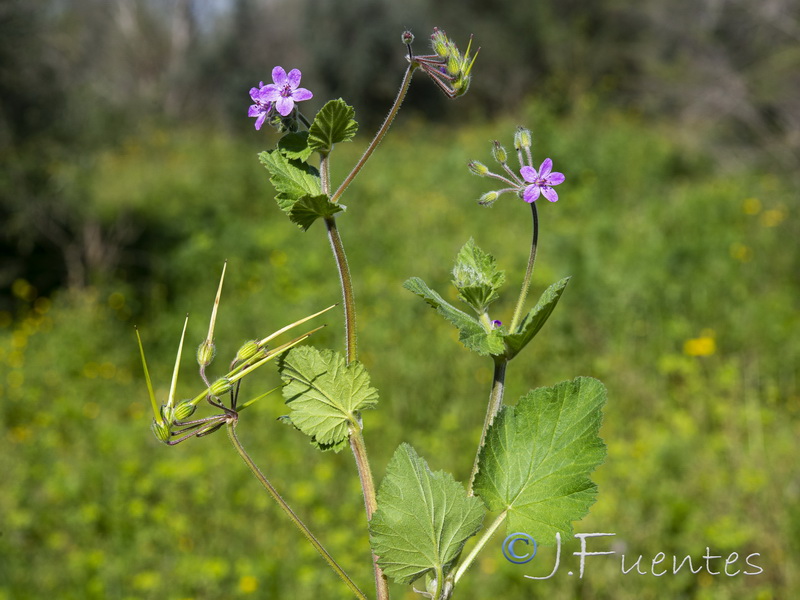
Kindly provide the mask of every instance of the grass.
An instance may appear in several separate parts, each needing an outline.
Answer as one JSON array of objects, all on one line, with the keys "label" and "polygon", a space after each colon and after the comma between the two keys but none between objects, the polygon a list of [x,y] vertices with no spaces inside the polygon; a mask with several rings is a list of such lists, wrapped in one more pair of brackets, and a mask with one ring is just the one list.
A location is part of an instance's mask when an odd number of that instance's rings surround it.
[{"label": "grass", "polygon": [[[536,387],[580,375],[598,376],[610,389],[603,434],[610,457],[595,474],[600,499],[576,531],[616,532],[612,547],[645,565],[657,554],[701,557],[708,547],[717,555],[760,553],[763,575],[621,575],[617,558],[589,558],[584,579],[565,574],[577,541],[565,545],[562,572],[547,582],[524,579],[523,574],[543,575],[552,564],[552,549],[544,549],[530,565],[514,566],[501,557],[499,534],[464,580],[463,598],[780,598],[796,587],[800,513],[797,509],[798,371],[798,265],[796,203],[789,178],[746,168],[730,172],[679,143],[668,127],[585,103],[565,116],[534,105],[514,120],[455,130],[402,119],[343,199],[349,210],[339,219],[359,301],[360,354],[382,396],[379,410],[365,413],[366,437],[377,480],[398,443],[408,440],[435,469],[449,469],[462,481],[469,475],[488,393],[492,365],[461,348],[454,331],[400,285],[415,274],[448,295],[451,260],[468,237],[496,256],[510,283],[492,318],[509,319],[527,256],[529,210],[509,196],[488,210],[473,202],[489,187],[464,167],[470,157],[489,163],[492,138],[510,147],[517,122],[533,129],[535,157],[550,156],[567,177],[557,204],[540,205],[541,237],[531,303],[548,284],[566,275],[574,276],[553,316],[533,345],[509,367],[507,402]],[[183,316],[189,310],[191,344],[203,339],[222,261],[230,260],[218,324],[218,361],[225,363],[244,340],[261,336],[338,300],[338,281],[321,226],[301,234],[279,213],[253,144],[197,130],[150,133],[94,159],[86,194],[95,215],[110,220],[119,210],[144,227],[138,260],[150,277],[129,266],[119,277],[82,291],[40,298],[22,279],[14,285],[20,312],[0,315],[0,470],[5,480],[0,492],[0,600],[36,598],[348,598],[345,588],[292,529],[219,434],[167,450],[152,439],[148,404],[131,326],[139,324],[159,396],[165,397]],[[351,456],[315,453],[300,434],[274,420],[286,411],[277,395],[243,414],[239,436],[266,473],[364,590],[372,588],[362,502]],[[344,329],[339,314],[331,314],[313,343],[341,350]],[[333,152],[334,177],[341,179],[364,140]],[[269,367],[244,389],[250,397],[279,383],[274,369]],[[187,398],[199,388],[188,351],[178,394]],[[408,588],[395,586],[394,598],[416,597]]]}]

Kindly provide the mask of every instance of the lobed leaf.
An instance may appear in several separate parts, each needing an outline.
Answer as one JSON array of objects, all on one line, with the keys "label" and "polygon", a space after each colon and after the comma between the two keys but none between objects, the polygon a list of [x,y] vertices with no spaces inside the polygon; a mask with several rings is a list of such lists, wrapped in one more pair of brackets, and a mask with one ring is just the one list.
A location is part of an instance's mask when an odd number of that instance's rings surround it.
[{"label": "lobed leaf", "polygon": [[259,153],[259,160],[271,174],[270,181],[278,193],[276,199],[281,209],[288,213],[294,203],[305,195],[313,197],[322,194],[319,173],[316,168],[298,160],[289,158],[283,154],[279,149]]},{"label": "lobed leaf", "polygon": [[505,279],[504,271],[497,269],[495,258],[490,254],[485,252],[475,245],[471,238],[459,251],[453,271],[453,283],[459,292],[459,297],[468,304],[480,315],[486,312],[487,307],[499,297],[498,291],[502,285]]},{"label": "lobed leaf", "polygon": [[291,221],[296,224],[305,231],[318,219],[331,216],[346,209],[346,207],[340,204],[331,202],[329,198],[326,194],[321,194],[316,196],[304,196],[293,203],[288,212]]},{"label": "lobed leaf", "polygon": [[335,144],[352,139],[358,128],[358,124],[353,118],[355,114],[355,110],[340,98],[326,103],[317,114],[309,129],[308,143],[311,150],[326,154],[330,153]]},{"label": "lobed leaf", "polygon": [[540,330],[553,311],[571,277],[566,277],[548,287],[539,299],[537,303],[520,324],[515,332],[505,336],[505,342],[507,349],[507,355],[509,359],[517,355],[535,336]]},{"label": "lobed leaf", "polygon": [[377,493],[378,507],[369,524],[372,549],[379,558],[378,562],[386,574],[399,583],[410,583],[429,572],[445,576],[459,555],[467,539],[480,529],[486,511],[478,497],[468,497],[462,484],[456,481],[451,474],[441,471],[434,473],[410,445],[403,443],[398,447],[387,467],[387,473]]},{"label": "lobed leaf", "polygon": [[572,535],[572,522],[585,516],[596,497],[596,486],[588,476],[606,457],[606,448],[598,433],[602,419],[602,408],[606,399],[606,389],[600,381],[587,377],[580,377],[551,387],[539,388],[522,397],[516,407],[505,406],[496,418],[488,432],[485,444],[480,453],[479,469],[474,481],[474,489],[491,511],[508,511],[507,532],[521,531],[530,534],[540,543],[553,543],[557,531],[564,537]]},{"label": "lobed leaf", "polygon": [[405,288],[422,298],[440,314],[457,328],[459,329],[459,340],[469,349],[481,355],[498,355],[503,353],[505,349],[502,332],[498,330],[487,331],[478,320],[454,307],[444,300],[438,293],[433,290],[420,278],[412,277],[403,284]]},{"label": "lobed leaf", "polygon": [[278,148],[285,157],[302,161],[306,161],[309,158],[313,151],[309,146],[307,130],[302,132],[291,132],[283,136],[278,143]]},{"label": "lobed leaf", "polygon": [[313,443],[323,449],[333,448],[340,449],[343,442],[349,438],[350,424],[359,422],[359,411],[375,407],[378,399],[377,390],[369,385],[370,380],[365,368],[358,361],[348,365],[341,355],[331,350],[321,351],[309,346],[297,346],[280,358],[279,371],[285,383],[283,390],[284,399],[291,409],[290,420],[293,425],[312,438]]}]

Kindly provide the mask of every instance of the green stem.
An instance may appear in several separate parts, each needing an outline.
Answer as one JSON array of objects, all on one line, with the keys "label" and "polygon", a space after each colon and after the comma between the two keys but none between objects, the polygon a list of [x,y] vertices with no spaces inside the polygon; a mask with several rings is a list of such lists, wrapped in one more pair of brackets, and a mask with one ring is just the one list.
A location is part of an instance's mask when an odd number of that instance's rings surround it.
[{"label": "green stem", "polygon": [[455,585],[474,561],[477,556],[490,539],[495,532],[505,520],[508,511],[503,511],[495,520],[484,532],[463,562],[460,563],[455,573],[453,581]]},{"label": "green stem", "polygon": [[518,301],[513,316],[509,331],[515,333],[523,312],[526,298],[529,288],[535,261],[538,243],[538,232],[539,228],[537,207],[535,202],[531,203],[533,227],[531,250],[525,276]]},{"label": "green stem", "polygon": [[336,191],[331,198],[331,202],[337,202],[345,190],[363,167],[387,132],[398,112],[408,90],[413,73],[419,65],[415,62],[411,62],[406,71],[397,96],[394,103],[386,117],[381,127],[360,159]]},{"label": "green stem", "polygon": [[259,481],[303,535],[314,547],[357,597],[362,600],[367,600],[367,596],[362,592],[320,543],[273,487],[244,449],[235,433],[236,420],[230,420],[227,424],[227,430],[229,438],[237,451]]},{"label": "green stem", "polygon": [[[357,360],[356,313],[352,282],[344,248],[333,217],[326,217],[325,221],[332,250],[336,261],[341,283],[345,317],[346,361],[348,365]],[[360,423],[352,423],[350,429],[350,442],[360,479],[365,506],[368,522],[377,508],[377,497],[374,481],[368,459]],[[378,600],[389,600],[388,580],[377,563],[377,556],[372,552],[372,558],[377,596]]]},{"label": "green stem", "polygon": [[[350,443],[357,467],[361,483],[367,521],[371,520],[372,516],[377,509],[377,496],[373,478],[367,455],[366,447],[361,426],[357,424],[352,424],[350,430]],[[389,600],[388,580],[377,562],[378,558],[372,551],[373,569],[378,600]]]},{"label": "green stem", "polygon": [[496,356],[494,359],[494,370],[492,387],[480,441],[473,464],[468,489],[468,496],[474,496],[473,487],[474,479],[478,471],[480,452],[484,445],[488,430],[501,407],[503,399],[506,369],[509,360],[501,356]]},{"label": "green stem", "polygon": [[342,289],[345,323],[346,359],[348,364],[356,360],[357,356],[357,344],[356,321],[355,303],[351,277],[344,248],[333,215],[324,218],[333,254],[336,262]]}]

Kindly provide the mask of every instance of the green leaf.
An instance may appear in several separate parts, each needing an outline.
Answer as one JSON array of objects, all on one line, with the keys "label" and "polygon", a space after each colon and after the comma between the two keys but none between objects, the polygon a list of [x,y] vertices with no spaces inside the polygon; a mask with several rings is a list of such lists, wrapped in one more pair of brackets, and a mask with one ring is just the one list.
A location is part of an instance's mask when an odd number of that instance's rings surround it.
[{"label": "green leaf", "polygon": [[357,122],[353,118],[356,111],[341,99],[328,101],[317,114],[309,129],[309,136],[308,141],[310,149],[327,155],[336,143],[347,141],[353,138],[358,128]]},{"label": "green leaf", "polygon": [[271,174],[270,181],[278,192],[276,199],[283,210],[288,213],[292,205],[303,196],[309,196],[313,197],[322,194],[319,173],[314,167],[298,160],[287,157],[278,149],[259,153],[259,160]]},{"label": "green leaf", "polygon": [[505,275],[503,271],[497,269],[495,258],[490,254],[485,252],[475,245],[472,238],[459,251],[453,271],[453,283],[459,292],[459,297],[468,304],[480,315],[484,314],[488,306],[499,297],[498,291],[505,280]]},{"label": "green leaf", "polygon": [[387,467],[387,473],[377,493],[378,507],[369,524],[372,547],[385,574],[400,583],[410,583],[429,572],[435,575],[446,575],[467,540],[480,529],[486,511],[478,497],[468,497],[463,486],[448,473],[440,471],[434,473],[410,445],[404,443],[399,446]]},{"label": "green leaf", "polygon": [[293,202],[288,212],[290,220],[296,224],[305,231],[319,218],[331,216],[346,209],[346,207],[340,204],[331,202],[327,195],[321,194],[317,196],[303,196],[295,202]]},{"label": "green leaf", "polygon": [[521,398],[516,407],[505,406],[496,418],[489,431],[479,459],[479,469],[474,482],[474,489],[491,511],[508,511],[507,532],[523,531],[533,536],[539,543],[552,544],[557,531],[564,537],[572,535],[572,522],[584,517],[596,498],[596,486],[588,475],[605,460],[606,448],[598,433],[602,419],[602,410],[606,397],[606,391],[602,383],[592,378],[581,377],[552,386],[536,389]]},{"label": "green leaf", "polygon": [[459,340],[469,349],[481,355],[501,355],[505,350],[502,333],[500,329],[487,331],[478,320],[454,307],[447,302],[436,292],[429,288],[423,280],[413,276],[403,284],[405,288],[422,298],[447,320],[459,329]]},{"label": "green leaf", "polygon": [[345,359],[339,354],[331,350],[320,350],[307,346],[297,346],[280,358],[279,371],[284,381],[283,396],[292,411],[290,415],[291,423],[305,434],[310,436],[315,444],[324,449],[338,445],[349,438],[350,425],[359,421],[359,411],[375,407],[378,399],[377,390],[369,385],[369,375],[360,363],[356,362],[346,365]]},{"label": "green leaf", "polygon": [[287,133],[278,141],[278,148],[284,156],[290,159],[296,159],[301,161],[305,161],[309,158],[313,151],[309,146],[308,141],[308,131]]},{"label": "green leaf", "polygon": [[567,277],[549,286],[541,296],[535,306],[522,321],[515,332],[506,336],[505,341],[507,348],[507,355],[509,359],[517,355],[536,335],[552,313],[570,279]]}]

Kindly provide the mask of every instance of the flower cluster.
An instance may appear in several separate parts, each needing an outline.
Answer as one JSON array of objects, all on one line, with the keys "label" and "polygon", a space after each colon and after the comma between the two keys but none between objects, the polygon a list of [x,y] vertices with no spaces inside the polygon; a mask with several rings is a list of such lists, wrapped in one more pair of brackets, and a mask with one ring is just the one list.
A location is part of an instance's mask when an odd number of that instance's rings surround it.
[{"label": "flower cluster", "polygon": [[470,52],[472,41],[471,36],[466,52],[462,54],[454,43],[442,29],[434,28],[431,41],[434,54],[418,56],[413,55],[410,49],[410,34],[404,34],[403,39],[409,46],[409,53],[408,60],[422,68],[431,78],[434,83],[450,98],[455,98],[467,92],[471,79],[470,74],[479,50],[470,58]]},{"label": "flower cluster", "polygon": [[313,98],[312,92],[307,89],[299,87],[302,74],[300,70],[292,69],[288,74],[281,66],[276,66],[272,71],[273,83],[265,85],[262,81],[258,87],[251,88],[250,95],[254,103],[249,107],[248,116],[256,118],[255,127],[258,131],[268,118],[276,118],[279,124],[282,120],[277,115],[284,118],[289,117],[295,108],[295,103]]},{"label": "flower cluster", "polygon": [[469,161],[468,166],[469,170],[476,175],[494,178],[504,183],[507,187],[483,194],[478,202],[483,205],[490,206],[504,193],[511,192],[515,193],[527,203],[534,203],[541,195],[551,202],[558,201],[558,195],[554,187],[564,182],[565,177],[561,172],[552,172],[553,164],[551,158],[546,158],[541,164],[538,170],[534,168],[531,150],[531,131],[520,127],[515,134],[514,143],[520,166],[519,175],[507,165],[507,151],[500,145],[498,141],[494,141],[492,155],[505,172],[506,176],[492,172],[483,164],[478,161]]}]

